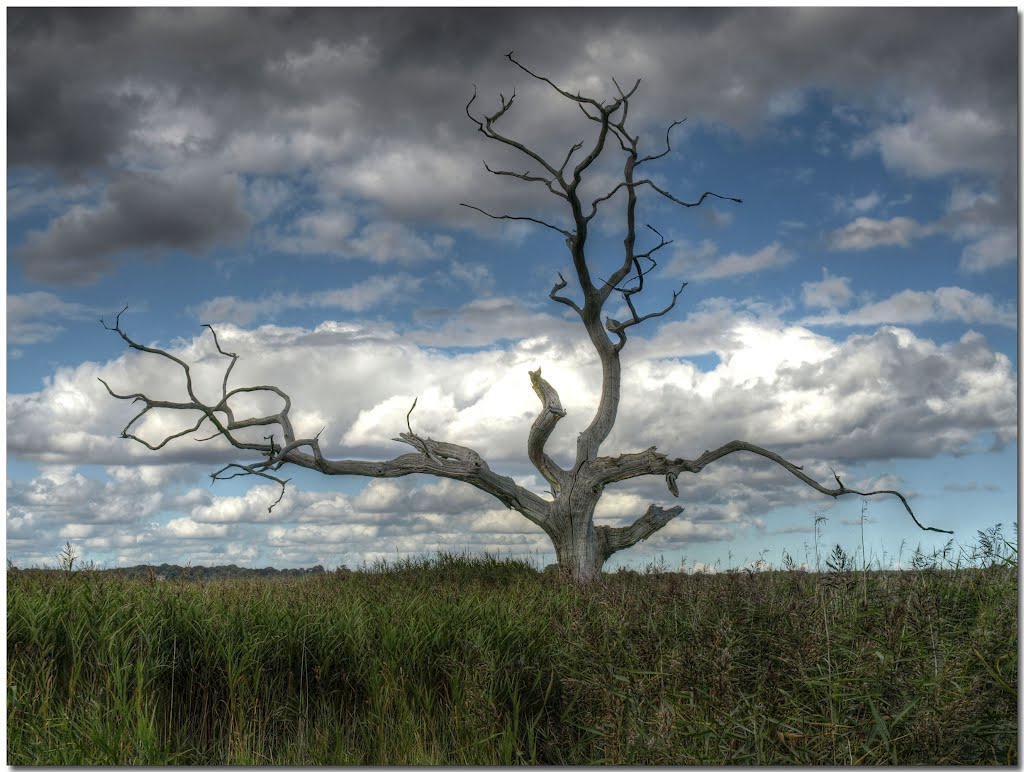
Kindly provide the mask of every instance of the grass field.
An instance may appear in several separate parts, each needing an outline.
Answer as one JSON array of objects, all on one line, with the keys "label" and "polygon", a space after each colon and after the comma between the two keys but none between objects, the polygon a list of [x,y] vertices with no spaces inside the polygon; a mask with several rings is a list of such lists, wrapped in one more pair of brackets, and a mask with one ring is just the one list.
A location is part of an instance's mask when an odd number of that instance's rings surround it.
[{"label": "grass field", "polygon": [[8,764],[604,764],[1017,764],[1017,574],[1005,561],[955,568],[933,565],[910,571],[749,571],[710,575],[613,573],[596,586],[578,589],[521,562],[442,556],[429,561],[409,561],[368,571],[289,578],[187,582],[116,578],[98,571],[8,570]]}]

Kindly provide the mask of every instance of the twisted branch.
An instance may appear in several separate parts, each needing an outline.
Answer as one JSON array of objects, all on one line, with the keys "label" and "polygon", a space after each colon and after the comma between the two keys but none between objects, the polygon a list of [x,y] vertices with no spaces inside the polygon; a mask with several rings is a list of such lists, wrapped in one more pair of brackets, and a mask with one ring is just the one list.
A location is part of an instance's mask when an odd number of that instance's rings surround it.
[{"label": "twisted branch", "polygon": [[665,156],[671,152],[670,135],[671,131],[675,126],[683,124],[687,119],[685,117],[681,120],[673,121],[666,130],[666,135],[665,139],[666,149],[660,153],[652,155],[648,155],[636,162],[635,166],[638,166],[648,161],[657,160]]},{"label": "twisted branch", "polygon": [[[111,397],[143,403],[141,411],[128,422],[121,433],[121,437],[138,442],[150,450],[159,450],[173,440],[195,433],[208,420],[216,431],[212,436],[193,438],[201,443],[222,435],[235,449],[256,452],[265,457],[252,463],[228,462],[210,476],[213,481],[249,476],[261,477],[281,485],[281,493],[268,511],[282,500],[288,480],[272,474],[288,463],[330,475],[353,475],[383,478],[400,477],[412,474],[428,474],[463,481],[493,496],[510,508],[515,509],[542,528],[550,528],[550,503],[516,484],[511,478],[495,474],[476,451],[459,445],[420,437],[411,430],[411,416],[416,400],[405,418],[409,432],[400,434],[396,441],[411,445],[416,451],[385,461],[331,460],[325,458],[320,447],[320,433],[311,438],[296,438],[290,418],[291,400],[287,393],[275,386],[250,386],[228,389],[228,378],[239,357],[222,349],[213,328],[207,324],[219,353],[230,359],[221,383],[221,398],[214,404],[206,404],[195,395],[188,364],[164,350],[140,344],[125,333],[120,324],[121,311],[112,327],[101,320],[106,329],[114,332],[132,348],[174,361],[183,371],[189,400],[179,402],[155,399],[143,393],[119,394],[100,378]],[[195,411],[202,414],[194,426],[164,437],[157,443],[150,442],[131,432],[131,428],[144,414],[156,409]],[[281,398],[283,405],[277,414],[236,419],[229,402],[236,394],[268,391]],[[235,432],[255,426],[278,426],[284,440],[279,444],[273,433],[263,438],[263,442],[242,441]]]},{"label": "twisted branch", "polygon": [[567,286],[567,282],[560,272],[558,274],[559,280],[553,287],[548,296],[553,300],[568,306],[579,314],[583,312],[581,309],[572,299],[556,294]]},{"label": "twisted branch", "polygon": [[557,496],[566,477],[566,472],[557,465],[544,451],[545,445],[559,420],[565,416],[566,412],[562,407],[558,393],[541,375],[541,368],[528,372],[534,390],[541,402],[542,408],[530,430],[527,448],[530,460],[546,480],[551,484],[553,493]]}]

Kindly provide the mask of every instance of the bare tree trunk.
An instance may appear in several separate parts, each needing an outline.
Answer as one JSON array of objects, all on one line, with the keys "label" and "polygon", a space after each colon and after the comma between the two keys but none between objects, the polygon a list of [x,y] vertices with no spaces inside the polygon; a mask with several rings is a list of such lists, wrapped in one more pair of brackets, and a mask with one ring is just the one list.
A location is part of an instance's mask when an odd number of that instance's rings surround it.
[{"label": "bare tree trunk", "polygon": [[588,583],[598,577],[608,556],[593,522],[593,514],[600,497],[584,484],[580,484],[578,476],[572,485],[553,503],[552,510],[553,527],[550,534],[563,575],[578,583]]},{"label": "bare tree trunk", "polygon": [[561,534],[559,539],[554,540],[557,560],[564,575],[573,582],[581,584],[590,583],[599,577],[607,557],[601,549],[598,538],[598,533],[589,518],[581,518],[581,522],[571,526],[567,533]]}]

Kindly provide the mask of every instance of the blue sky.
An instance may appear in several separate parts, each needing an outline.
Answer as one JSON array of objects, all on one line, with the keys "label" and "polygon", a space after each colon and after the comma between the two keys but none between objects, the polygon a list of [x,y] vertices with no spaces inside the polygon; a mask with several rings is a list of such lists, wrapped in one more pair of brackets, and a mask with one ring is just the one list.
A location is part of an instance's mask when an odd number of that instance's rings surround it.
[{"label": "blue sky", "polygon": [[[130,335],[196,361],[199,382],[215,388],[223,370],[201,325],[214,324],[225,348],[241,355],[232,384],[276,384],[291,393],[298,428],[322,432],[325,453],[333,458],[391,458],[414,397],[416,432],[476,448],[496,470],[539,493],[547,487],[526,456],[526,436],[538,408],[526,373],[540,365],[568,412],[549,442],[549,453],[567,463],[600,393],[600,368],[580,325],[547,297],[558,271],[572,273],[561,237],[529,223],[491,221],[459,204],[561,222],[557,202],[539,186],[488,174],[482,162],[523,173],[530,165],[480,136],[463,111],[476,86],[480,109],[494,110],[501,93],[518,95],[503,130],[558,159],[591,129],[577,109],[504,59],[506,52],[568,89],[610,99],[618,83],[643,79],[629,112],[645,153],[662,150],[666,125],[686,116],[652,175],[661,186],[690,201],[706,190],[743,198],[686,209],[643,193],[640,217],[670,239],[642,296],[641,309],[657,310],[687,281],[674,312],[636,327],[622,356],[626,371],[618,424],[601,452],[613,455],[649,447],[686,458],[736,438],[777,450],[827,483],[832,466],[850,486],[900,488],[924,523],[953,531],[967,545],[978,528],[1015,521],[1017,510],[1017,20],[1016,9],[517,10],[9,10],[7,92],[7,556],[20,565],[51,562],[66,539],[97,564],[339,565],[443,550],[528,555],[547,563],[553,552],[542,531],[473,488],[430,478],[368,481],[296,472],[281,505],[266,513],[279,490],[259,479],[209,484],[209,473],[236,457],[222,445],[179,440],[157,454],[118,436],[132,408],[107,396],[98,376],[118,391],[180,397],[180,373],[133,352],[97,322],[129,306],[121,321]],[[601,523],[628,524],[651,503],[684,505],[685,512],[645,543],[615,556],[610,565],[743,565],[759,558],[813,563],[814,518],[825,515],[818,540],[853,551],[860,545],[861,500],[824,498],[767,461],[732,457],[681,483],[678,503],[658,479],[610,487],[597,513]],[[869,557],[888,561],[916,546],[942,546],[946,537],[917,530],[897,501],[869,500],[864,536]],[[597,275],[622,254],[622,196],[598,220],[589,255]],[[599,164],[584,187],[594,198],[615,186],[617,167]],[[149,439],[174,431],[176,416],[151,416],[139,429]]]}]

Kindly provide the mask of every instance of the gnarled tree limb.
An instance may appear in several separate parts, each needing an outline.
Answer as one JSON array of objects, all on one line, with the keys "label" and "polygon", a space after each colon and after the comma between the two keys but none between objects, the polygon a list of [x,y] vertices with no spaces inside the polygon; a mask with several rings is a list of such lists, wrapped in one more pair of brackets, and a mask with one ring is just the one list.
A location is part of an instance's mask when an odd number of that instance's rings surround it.
[{"label": "gnarled tree limb", "polygon": [[[112,327],[103,322],[105,328],[119,335],[131,348],[171,360],[182,369],[190,400],[177,402],[153,399],[143,393],[121,394],[113,391],[105,381],[101,381],[113,398],[143,403],[143,408],[122,430],[121,436],[136,441],[151,450],[158,450],[174,440],[194,433],[208,420],[216,430],[215,436],[222,436],[237,450],[259,452],[264,460],[247,464],[235,462],[227,464],[211,476],[214,481],[249,475],[271,480],[284,488],[289,481],[270,474],[285,464],[291,464],[331,475],[352,475],[385,478],[424,474],[463,481],[493,496],[546,530],[550,527],[550,503],[515,483],[511,478],[495,474],[477,451],[463,446],[420,437],[413,432],[407,415],[408,432],[402,432],[395,440],[412,446],[418,452],[383,461],[331,460],[323,456],[318,435],[312,438],[296,438],[290,417],[291,399],[282,389],[274,386],[247,386],[228,390],[228,376],[239,356],[222,351],[214,329],[208,325],[219,352],[231,360],[223,378],[220,400],[213,404],[204,403],[195,393],[188,364],[163,349],[142,345],[126,334],[120,323],[121,311]],[[147,412],[157,409],[195,411],[201,414],[194,427],[163,437],[156,445],[128,431]],[[236,394],[266,391],[283,399],[283,408],[276,414],[237,419],[228,403]],[[255,426],[277,426],[284,441],[276,442],[274,434],[264,437],[263,443],[240,439],[235,432]],[[281,500],[280,495],[271,508]]]},{"label": "gnarled tree limb", "polygon": [[557,422],[567,414],[562,407],[558,393],[541,375],[541,368],[536,370],[529,372],[531,383],[542,405],[541,411],[531,427],[527,446],[529,459],[545,479],[551,484],[553,494],[557,496],[565,482],[566,474],[545,452],[544,447]]},{"label": "gnarled tree limb", "polygon": [[645,540],[666,525],[685,509],[680,506],[674,506],[666,509],[656,505],[651,504],[645,513],[630,525],[625,527],[598,526],[597,530],[599,539],[606,557],[610,557],[613,553],[631,547],[640,541]]}]

